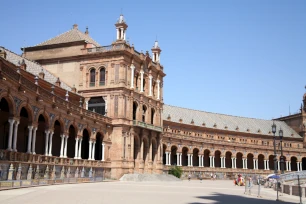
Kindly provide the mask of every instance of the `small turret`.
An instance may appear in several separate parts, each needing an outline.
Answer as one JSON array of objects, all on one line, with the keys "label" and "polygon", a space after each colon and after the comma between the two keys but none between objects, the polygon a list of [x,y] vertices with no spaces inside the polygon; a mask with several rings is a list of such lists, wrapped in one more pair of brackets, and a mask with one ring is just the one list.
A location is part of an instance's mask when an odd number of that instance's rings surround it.
[{"label": "small turret", "polygon": [[153,57],[153,62],[160,63],[160,56],[161,50],[158,44],[158,41],[156,40],[152,49],[151,48]]},{"label": "small turret", "polygon": [[124,18],[125,17],[121,14],[116,24],[115,24],[117,32],[117,36],[116,41],[123,41],[121,40],[125,41],[126,39],[126,30],[128,26],[125,21]]}]

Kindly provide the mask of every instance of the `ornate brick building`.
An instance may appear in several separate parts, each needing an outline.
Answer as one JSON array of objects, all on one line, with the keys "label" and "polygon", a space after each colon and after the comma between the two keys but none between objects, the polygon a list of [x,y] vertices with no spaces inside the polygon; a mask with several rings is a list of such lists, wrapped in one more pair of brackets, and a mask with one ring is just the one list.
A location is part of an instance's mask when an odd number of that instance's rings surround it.
[{"label": "ornate brick building", "polygon": [[[96,174],[101,173],[104,177],[119,178],[125,173],[161,173],[173,165],[182,166],[185,172],[213,172],[231,175],[235,173],[255,173],[268,174],[274,169],[273,156],[273,137],[271,126],[273,121],[239,117],[180,108],[163,104],[163,80],[165,73],[160,61],[161,50],[157,41],[153,45],[151,54],[138,52],[126,39],[127,24],[122,15],[116,23],[116,41],[108,46],[101,46],[89,36],[88,28],[83,34],[75,24],[71,30],[35,46],[24,48],[22,57],[0,46],[0,114],[0,163],[4,171],[12,163],[16,170],[18,165],[28,171],[29,166],[41,166],[45,175],[49,165],[56,176],[62,174],[58,167],[69,169],[69,173],[77,179],[81,168],[95,168]],[[306,170],[306,152],[303,146],[306,131],[298,131],[293,125],[293,129],[284,122],[282,118],[275,123],[284,133],[283,146],[285,162],[284,167],[286,171]],[[301,118],[305,118],[305,108],[302,109]],[[277,138],[278,159],[280,144]],[[281,168],[278,161],[277,168]],[[306,103],[304,95],[304,107]]]}]

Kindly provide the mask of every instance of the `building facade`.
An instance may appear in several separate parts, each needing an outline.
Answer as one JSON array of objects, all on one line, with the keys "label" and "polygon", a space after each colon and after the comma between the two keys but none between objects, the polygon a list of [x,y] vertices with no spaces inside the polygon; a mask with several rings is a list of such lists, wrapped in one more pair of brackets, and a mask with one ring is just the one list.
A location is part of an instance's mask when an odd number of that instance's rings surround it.
[{"label": "building facade", "polygon": [[[76,179],[83,173],[79,170],[86,167],[88,176],[94,167],[95,173],[105,177],[118,179],[125,173],[166,173],[172,165],[182,166],[185,173],[201,174],[213,172],[219,174],[230,176],[237,173],[245,173],[270,174],[274,168],[280,169],[280,142],[278,138],[279,128],[283,130],[282,146],[284,154],[284,171],[297,171],[306,169],[306,153],[304,146],[305,131],[300,131],[287,121],[282,118],[273,122],[277,125],[276,141],[278,162],[274,165],[273,136],[271,126],[273,121],[232,116],[193,110],[163,104],[164,69],[160,62],[161,48],[156,40],[150,52],[140,53],[126,40],[127,24],[122,14],[115,25],[116,31],[116,41],[108,46],[101,46],[89,36],[89,31],[81,32],[75,24],[71,30],[35,46],[23,48],[24,54],[20,56],[0,46],[0,123],[0,161],[2,172],[8,172],[12,163],[15,170],[20,166],[27,172],[29,168],[41,166],[41,173],[60,176],[64,166],[66,174],[73,175]],[[305,119],[305,108],[303,108],[300,117]],[[2,180],[9,177],[8,173],[2,175]],[[53,165],[53,171],[46,170]],[[304,107],[306,103],[304,95]]]}]

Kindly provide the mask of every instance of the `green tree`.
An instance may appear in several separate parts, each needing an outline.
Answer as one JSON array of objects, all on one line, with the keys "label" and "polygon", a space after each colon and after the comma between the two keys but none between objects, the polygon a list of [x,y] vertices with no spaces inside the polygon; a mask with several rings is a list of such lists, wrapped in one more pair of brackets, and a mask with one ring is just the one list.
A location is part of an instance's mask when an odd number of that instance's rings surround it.
[{"label": "green tree", "polygon": [[169,174],[173,175],[178,178],[180,178],[183,172],[182,168],[178,167],[180,166],[174,166],[176,167],[171,167],[169,171]]}]

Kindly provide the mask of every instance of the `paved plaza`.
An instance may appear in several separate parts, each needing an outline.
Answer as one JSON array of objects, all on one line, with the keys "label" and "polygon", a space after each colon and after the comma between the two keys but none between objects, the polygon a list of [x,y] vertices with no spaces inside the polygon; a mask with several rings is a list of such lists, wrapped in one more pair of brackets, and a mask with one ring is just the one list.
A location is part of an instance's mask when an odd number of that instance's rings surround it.
[{"label": "paved plaza", "polygon": [[[70,204],[89,204],[93,203],[104,204],[138,204],[142,203],[149,204],[168,204],[172,203],[179,204],[221,203],[253,204],[258,203],[262,204],[279,203],[275,201],[276,196],[276,192],[271,189],[262,188],[261,191],[262,198],[257,198],[257,185],[252,189],[252,195],[244,195],[245,187],[234,186],[232,181],[219,181],[204,180],[201,184],[199,180],[193,181],[163,182],[119,182],[119,181],[95,183],[75,184],[57,185],[8,190],[0,191],[0,203],[11,204],[56,204],[61,203]],[[298,203],[299,199],[293,196],[283,195],[280,199],[287,201],[282,203]]]}]

